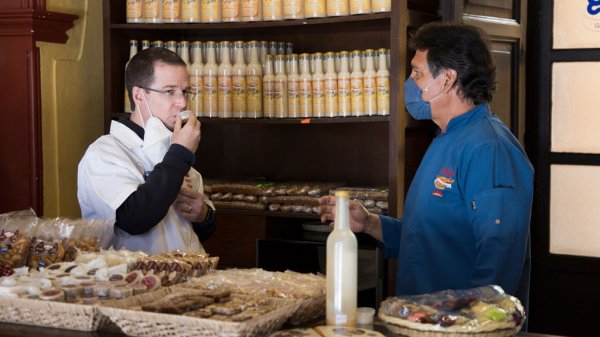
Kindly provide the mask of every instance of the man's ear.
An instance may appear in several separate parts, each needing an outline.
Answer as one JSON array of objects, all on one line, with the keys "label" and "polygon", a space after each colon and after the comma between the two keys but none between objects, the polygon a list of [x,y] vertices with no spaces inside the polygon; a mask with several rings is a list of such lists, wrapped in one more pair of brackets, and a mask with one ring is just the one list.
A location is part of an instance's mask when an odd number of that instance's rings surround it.
[{"label": "man's ear", "polygon": [[452,69],[445,69],[443,76],[444,76],[444,90],[449,90],[454,87],[455,84],[457,80],[457,74],[456,70]]},{"label": "man's ear", "polygon": [[132,94],[134,101],[136,107],[141,107],[141,104],[143,99],[142,95],[143,95],[142,91],[143,89],[139,87],[135,86],[133,86],[132,89]]}]

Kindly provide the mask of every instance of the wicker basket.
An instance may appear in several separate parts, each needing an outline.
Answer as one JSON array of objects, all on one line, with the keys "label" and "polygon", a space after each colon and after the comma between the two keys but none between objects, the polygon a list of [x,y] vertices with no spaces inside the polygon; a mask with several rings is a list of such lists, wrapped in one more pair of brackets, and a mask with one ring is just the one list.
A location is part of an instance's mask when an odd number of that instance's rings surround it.
[{"label": "wicker basket", "polygon": [[176,336],[197,337],[245,337],[266,335],[280,328],[296,310],[299,304],[288,300],[276,299],[277,309],[255,318],[242,322],[229,322],[179,315],[155,313],[129,309],[165,296],[175,292],[181,292],[185,290],[171,287],[117,301],[109,302],[99,308],[100,312],[107,317],[127,335],[150,337],[172,337]]},{"label": "wicker basket", "polygon": [[94,331],[98,329],[102,322],[102,318],[96,307],[88,305],[75,304],[29,299],[9,298],[0,300],[0,321],[12,323],[22,324],[64,329],[84,331]]},{"label": "wicker basket", "polygon": [[304,299],[297,300],[299,305],[296,311],[292,315],[289,320],[290,324],[295,325],[299,325],[308,322],[325,315],[325,296],[321,296],[319,297],[315,297]]}]

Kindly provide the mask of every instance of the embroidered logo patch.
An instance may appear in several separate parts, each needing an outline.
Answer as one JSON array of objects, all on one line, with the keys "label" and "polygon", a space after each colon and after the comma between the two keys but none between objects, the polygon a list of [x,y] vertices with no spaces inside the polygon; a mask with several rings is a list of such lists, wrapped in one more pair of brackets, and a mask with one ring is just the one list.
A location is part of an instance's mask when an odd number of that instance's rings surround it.
[{"label": "embroidered logo patch", "polygon": [[435,190],[431,193],[435,196],[440,197],[444,196],[442,192],[447,189],[452,189],[452,186],[455,180],[451,177],[455,175],[454,171],[448,168],[442,168],[439,173],[434,180],[434,184]]}]

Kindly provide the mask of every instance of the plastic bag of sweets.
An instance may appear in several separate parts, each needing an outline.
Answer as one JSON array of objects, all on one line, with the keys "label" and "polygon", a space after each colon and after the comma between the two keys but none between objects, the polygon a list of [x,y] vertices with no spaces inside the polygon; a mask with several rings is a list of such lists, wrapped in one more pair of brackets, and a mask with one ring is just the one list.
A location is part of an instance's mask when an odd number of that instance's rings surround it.
[{"label": "plastic bag of sweets", "polygon": [[35,213],[32,209],[20,211],[0,214],[0,265],[4,265],[8,268],[18,268],[22,267],[26,264],[29,252],[30,244],[30,233],[38,220]]}]

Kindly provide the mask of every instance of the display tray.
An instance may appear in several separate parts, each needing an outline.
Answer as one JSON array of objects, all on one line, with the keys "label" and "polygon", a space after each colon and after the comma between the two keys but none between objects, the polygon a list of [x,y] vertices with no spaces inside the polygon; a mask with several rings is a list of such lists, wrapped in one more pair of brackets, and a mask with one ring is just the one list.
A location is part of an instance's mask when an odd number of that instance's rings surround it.
[{"label": "display tray", "polygon": [[148,312],[130,309],[166,296],[176,292],[181,293],[184,289],[171,287],[161,289],[153,292],[135,296],[121,300],[104,303],[106,306],[98,307],[101,314],[107,317],[126,334],[131,336],[160,337],[182,336],[191,337],[215,337],[219,336],[230,337],[245,337],[266,335],[280,328],[298,308],[298,303],[284,299],[273,299],[276,308],[260,316],[241,322],[232,322],[203,318],[191,317],[182,315]]},{"label": "display tray", "polygon": [[521,328],[509,329],[501,329],[492,331],[472,332],[458,332],[438,330],[439,331],[431,330],[414,329],[393,324],[394,323],[387,323],[388,330],[400,336],[415,337],[507,337],[516,336],[519,332]]},{"label": "display tray", "polygon": [[22,324],[82,331],[94,331],[107,322],[101,315],[95,306],[32,299],[10,298],[3,298],[0,302],[0,321],[5,322]]}]

